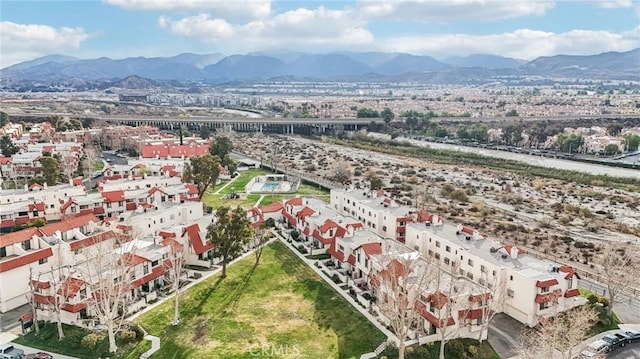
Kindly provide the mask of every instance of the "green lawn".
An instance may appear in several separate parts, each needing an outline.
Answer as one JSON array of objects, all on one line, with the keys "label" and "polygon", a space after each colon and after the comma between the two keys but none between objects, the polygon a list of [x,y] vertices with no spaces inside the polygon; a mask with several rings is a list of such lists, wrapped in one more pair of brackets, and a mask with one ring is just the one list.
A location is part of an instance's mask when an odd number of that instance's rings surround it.
[{"label": "green lawn", "polygon": [[363,353],[371,351],[384,339],[384,335],[362,316],[344,299],[280,242],[275,242],[265,247],[260,266],[254,267],[254,257],[250,256],[229,267],[227,278],[222,280],[216,275],[190,289],[181,297],[181,324],[176,327],[169,325],[173,312],[172,302],[167,302],[138,319],[148,332],[161,338],[161,349],[153,358],[254,358],[258,357],[321,358],[358,358]]},{"label": "green lawn", "polygon": [[246,184],[254,177],[271,173],[263,169],[253,169],[249,170],[240,172],[239,176],[227,187],[221,191],[221,194],[227,194],[232,192],[232,188],[237,192],[244,192]]},{"label": "green lawn", "polygon": [[103,169],[105,165],[103,161],[101,160],[95,160],[93,164],[93,169],[94,171],[98,171]]},{"label": "green lawn", "polygon": [[108,357],[118,359],[137,359],[141,354],[150,349],[151,344],[148,340],[143,340],[137,344],[128,344],[118,343],[119,349],[117,355],[110,354],[108,350],[109,346],[107,337],[105,332],[102,340],[98,342],[94,348],[86,347],[82,345],[82,341],[83,337],[92,332],[79,327],[63,324],[63,330],[66,336],[62,341],[58,341],[57,327],[55,323],[47,323],[41,327],[41,333],[37,336],[32,332],[14,340],[14,342],[54,353],[62,354],[84,359],[94,359],[100,357]]}]

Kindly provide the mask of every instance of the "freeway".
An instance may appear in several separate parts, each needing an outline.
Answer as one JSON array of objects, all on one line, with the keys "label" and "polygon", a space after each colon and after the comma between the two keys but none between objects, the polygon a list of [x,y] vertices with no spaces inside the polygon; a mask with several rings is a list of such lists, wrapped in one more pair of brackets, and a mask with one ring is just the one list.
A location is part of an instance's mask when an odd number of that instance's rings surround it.
[{"label": "freeway", "polygon": [[[12,116],[38,118],[47,118],[53,116],[65,116],[81,118],[93,118],[115,123],[138,122],[170,122],[183,123],[187,122],[192,123],[224,123],[235,122],[255,124],[334,124],[353,124],[364,125],[372,122],[379,123],[384,123],[383,118],[356,118],[352,117],[338,118],[293,118],[271,117],[252,118],[242,117],[199,116],[177,117],[149,116],[126,116],[73,114],[49,112],[41,113],[12,113]],[[555,121],[585,119],[616,119],[639,118],[639,115],[603,114],[601,115],[577,115],[514,117],[450,117],[436,118],[437,121],[445,122],[469,121],[474,122],[504,122],[533,121],[542,120]]]}]

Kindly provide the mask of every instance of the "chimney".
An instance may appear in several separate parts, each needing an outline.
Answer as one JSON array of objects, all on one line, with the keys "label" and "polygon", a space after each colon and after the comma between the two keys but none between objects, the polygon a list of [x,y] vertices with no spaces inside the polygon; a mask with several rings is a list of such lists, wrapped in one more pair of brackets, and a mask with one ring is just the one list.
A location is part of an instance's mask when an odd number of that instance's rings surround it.
[{"label": "chimney", "polygon": [[513,259],[517,259],[518,257],[518,249],[514,244],[511,249],[511,256]]}]

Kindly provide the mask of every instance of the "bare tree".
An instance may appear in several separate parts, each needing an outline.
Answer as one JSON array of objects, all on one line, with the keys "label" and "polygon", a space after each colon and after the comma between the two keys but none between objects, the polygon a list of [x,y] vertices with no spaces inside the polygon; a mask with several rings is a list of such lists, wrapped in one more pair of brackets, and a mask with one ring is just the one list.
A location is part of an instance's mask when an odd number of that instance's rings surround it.
[{"label": "bare tree", "polygon": [[40,334],[40,330],[38,321],[37,304],[35,301],[35,297],[36,289],[35,291],[34,281],[33,268],[31,265],[29,268],[29,284],[30,290],[28,296],[27,294],[27,299],[31,305],[32,317],[34,327],[36,335]]},{"label": "bare tree", "polygon": [[69,151],[64,153],[60,156],[59,162],[61,170],[66,176],[68,182],[71,182],[74,174],[78,167],[78,157],[74,154]]},{"label": "bare tree", "polygon": [[587,338],[598,317],[597,311],[592,306],[584,305],[556,314],[553,318],[547,319],[543,319],[538,327],[525,329],[521,334],[521,339],[522,343],[519,354],[519,358],[539,358],[543,357],[550,358],[554,358],[554,352],[559,352],[563,359],[570,359],[574,356],[573,349]]},{"label": "bare tree", "polygon": [[[506,275],[494,275],[493,280],[489,281],[488,271],[484,271],[481,276],[481,286],[486,289],[486,292],[480,296],[480,307],[482,311],[482,317],[480,318],[481,326],[478,341],[482,343],[485,332],[488,332],[489,325],[497,313],[502,313],[506,304],[507,294],[506,279]],[[486,283],[486,287],[483,283]]]},{"label": "bare tree", "polygon": [[[54,298],[53,303],[50,303],[56,317],[56,322],[59,340],[61,340],[65,337],[62,325],[61,316],[61,309],[63,301],[60,297],[66,297],[66,292],[61,285],[61,281],[63,280],[60,275],[61,271],[60,267],[58,267],[57,271],[52,267],[50,271],[52,289]],[[62,296],[57,296],[60,294]]]},{"label": "bare tree", "polygon": [[411,330],[416,328],[417,324],[421,319],[419,312],[415,310],[416,299],[422,292],[428,288],[433,274],[432,267],[415,252],[410,253],[390,254],[384,263],[380,263],[383,269],[372,275],[372,283],[376,290],[379,302],[380,312],[388,319],[391,330],[398,338],[399,359],[404,359],[405,351],[405,342]]},{"label": "bare tree", "polygon": [[607,308],[608,317],[611,318],[614,304],[614,302],[626,288],[633,287],[639,282],[637,273],[640,266],[634,256],[638,251],[638,246],[627,246],[625,249],[612,244],[605,247],[603,251],[603,257],[601,263],[602,269],[602,273],[605,283],[609,304]]},{"label": "bare tree", "polygon": [[93,308],[97,317],[107,330],[109,342],[109,351],[113,353],[118,350],[115,337],[122,327],[128,303],[127,297],[130,287],[129,280],[133,269],[128,260],[123,260],[123,253],[119,250],[114,250],[108,240],[84,249],[84,255],[83,262],[79,265],[80,273],[85,284],[89,288],[94,301]]},{"label": "bare tree", "polygon": [[263,225],[255,229],[254,251],[255,257],[255,266],[258,265],[262,255],[264,246],[269,240],[272,236],[271,232],[263,223]]},{"label": "bare tree", "polygon": [[174,289],[174,317],[171,324],[175,326],[179,324],[179,306],[180,284],[180,279],[182,275],[184,265],[183,246],[175,241],[170,244],[170,255],[169,264],[170,269],[173,291]]},{"label": "bare tree", "polygon": [[[444,351],[446,344],[454,335],[457,331],[457,326],[454,327],[455,323],[453,319],[454,310],[460,305],[456,302],[456,298],[461,294],[473,293],[473,287],[472,282],[465,277],[455,275],[460,268],[456,261],[451,268],[451,273],[445,271],[438,266],[434,276],[434,285],[437,291],[431,296],[436,298],[432,299],[437,309],[436,315],[439,325],[438,334],[440,338],[440,344],[439,359],[445,359]],[[470,315],[471,311],[466,311],[464,316],[458,320],[466,320],[467,316]],[[465,299],[469,297],[464,296]]]}]

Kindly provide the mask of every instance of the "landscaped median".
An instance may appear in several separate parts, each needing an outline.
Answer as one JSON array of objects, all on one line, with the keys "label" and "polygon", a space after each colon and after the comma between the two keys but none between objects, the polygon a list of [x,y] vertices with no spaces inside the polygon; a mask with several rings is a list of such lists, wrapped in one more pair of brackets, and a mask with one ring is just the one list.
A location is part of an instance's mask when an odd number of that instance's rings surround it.
[{"label": "landscaped median", "polygon": [[259,265],[254,267],[254,256],[249,256],[228,267],[228,277],[223,279],[217,274],[191,288],[181,296],[180,325],[174,327],[170,323],[173,316],[173,303],[169,300],[136,320],[151,334],[161,338],[161,348],[154,356],[158,358],[240,358],[275,357],[318,358],[359,358],[361,354],[371,351],[386,338],[378,329],[356,310],[339,294],[280,242],[273,242],[265,248]]}]

